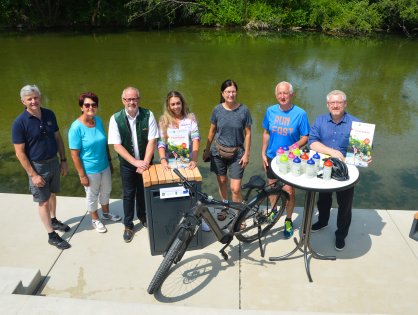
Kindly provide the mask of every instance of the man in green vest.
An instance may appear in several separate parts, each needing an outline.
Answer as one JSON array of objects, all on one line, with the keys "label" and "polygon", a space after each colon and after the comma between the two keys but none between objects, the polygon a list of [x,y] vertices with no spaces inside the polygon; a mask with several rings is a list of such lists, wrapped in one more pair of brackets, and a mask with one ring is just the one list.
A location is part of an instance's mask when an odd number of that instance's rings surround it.
[{"label": "man in green vest", "polygon": [[123,235],[124,241],[128,243],[132,240],[134,235],[133,228],[134,210],[136,201],[136,213],[143,226],[146,227],[145,201],[142,175],[143,171],[147,170],[151,164],[157,140],[159,136],[157,123],[153,114],[150,110],[140,107],[140,93],[138,89],[133,87],[126,87],[122,93],[122,102],[125,108],[116,113],[111,117],[109,125],[108,143],[114,145],[114,149],[118,154],[120,162],[120,169],[123,191],[123,198],[124,220],[125,229]]}]

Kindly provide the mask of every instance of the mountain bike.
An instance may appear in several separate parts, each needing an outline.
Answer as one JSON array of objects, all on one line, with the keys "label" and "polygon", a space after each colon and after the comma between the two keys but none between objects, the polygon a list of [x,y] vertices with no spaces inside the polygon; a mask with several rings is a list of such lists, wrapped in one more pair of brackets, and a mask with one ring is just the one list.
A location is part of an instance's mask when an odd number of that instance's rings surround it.
[{"label": "mountain bike", "polygon": [[[220,251],[222,256],[226,261],[229,258],[225,251],[234,237],[243,242],[252,242],[258,239],[261,256],[264,257],[264,251],[261,240],[267,233],[277,222],[283,213],[287,204],[289,198],[288,193],[282,190],[283,184],[279,182],[270,185],[266,185],[264,180],[259,176],[252,176],[249,181],[241,187],[246,193],[242,203],[220,201],[200,191],[181,174],[179,170],[175,169],[173,170],[180,179],[182,185],[188,190],[191,197],[191,211],[185,213],[178,225],[170,241],[166,250],[163,254],[163,259],[148,287],[147,292],[152,295],[164,282],[173,263],[176,264],[181,260],[189,244],[200,227],[204,219],[220,243],[225,244]],[[220,226],[209,210],[208,206],[221,206],[227,213],[226,221]],[[254,189],[258,193],[247,201]]]}]

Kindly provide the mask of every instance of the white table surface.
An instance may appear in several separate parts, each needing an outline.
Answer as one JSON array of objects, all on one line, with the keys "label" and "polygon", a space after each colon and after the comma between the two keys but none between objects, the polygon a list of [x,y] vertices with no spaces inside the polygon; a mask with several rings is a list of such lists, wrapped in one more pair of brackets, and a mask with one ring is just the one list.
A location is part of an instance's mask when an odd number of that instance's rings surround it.
[{"label": "white table surface", "polygon": [[320,192],[327,192],[334,191],[343,190],[352,186],[359,180],[359,172],[356,166],[352,165],[347,165],[348,170],[349,174],[349,179],[345,181],[338,181],[334,179],[326,180],[316,177],[308,178],[305,173],[298,176],[294,176],[290,171],[286,174],[281,174],[279,171],[279,167],[276,163],[277,157],[272,160],[271,165],[272,169],[277,176],[285,183],[290,185],[304,190]]}]

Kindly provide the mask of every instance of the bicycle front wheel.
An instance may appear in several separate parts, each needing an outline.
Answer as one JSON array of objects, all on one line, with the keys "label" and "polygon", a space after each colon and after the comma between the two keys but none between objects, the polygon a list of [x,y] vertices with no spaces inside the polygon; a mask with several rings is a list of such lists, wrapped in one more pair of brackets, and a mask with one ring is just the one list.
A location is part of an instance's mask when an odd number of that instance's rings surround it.
[{"label": "bicycle front wheel", "polygon": [[[264,237],[268,232],[277,222],[283,213],[289,198],[287,192],[280,190],[271,190],[265,192],[261,197],[256,199],[255,201],[248,205],[248,208],[242,211],[239,215],[234,227],[234,231],[237,232],[242,231],[236,235],[238,240],[249,243],[258,239],[260,233],[260,237]],[[275,201],[271,208],[270,204],[270,200],[274,197]],[[273,213],[272,209],[276,209],[276,213]]]},{"label": "bicycle front wheel", "polygon": [[167,277],[169,271],[173,263],[180,254],[183,249],[187,246],[187,239],[181,239],[177,236],[174,240],[163,259],[163,260],[156,272],[148,287],[147,292],[152,295],[163,283]]}]

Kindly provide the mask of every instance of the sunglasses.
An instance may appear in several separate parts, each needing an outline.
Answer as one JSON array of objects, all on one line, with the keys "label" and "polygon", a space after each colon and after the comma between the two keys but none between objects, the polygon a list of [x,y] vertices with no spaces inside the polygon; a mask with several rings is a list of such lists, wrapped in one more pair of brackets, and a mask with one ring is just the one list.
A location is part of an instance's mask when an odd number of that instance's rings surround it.
[{"label": "sunglasses", "polygon": [[82,105],[86,108],[91,108],[89,107],[96,108],[99,106],[95,103],[85,103]]}]

